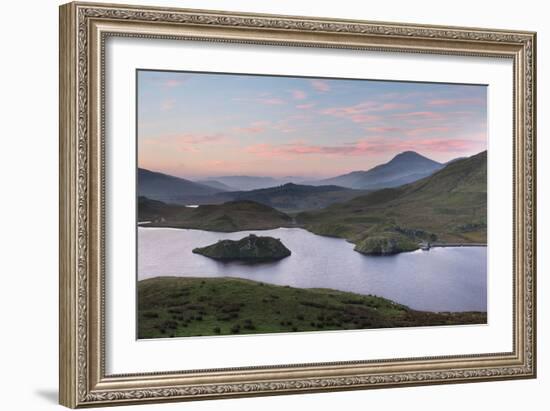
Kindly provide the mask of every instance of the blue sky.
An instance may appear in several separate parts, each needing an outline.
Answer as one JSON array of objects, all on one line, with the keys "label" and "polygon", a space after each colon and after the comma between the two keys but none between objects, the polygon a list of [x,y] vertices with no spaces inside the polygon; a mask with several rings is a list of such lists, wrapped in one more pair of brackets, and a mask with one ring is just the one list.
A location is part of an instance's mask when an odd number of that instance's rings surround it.
[{"label": "blue sky", "polygon": [[486,121],[487,113],[486,86],[359,80],[325,79],[181,72],[138,71],[138,164],[142,167],[188,178],[198,178],[225,175],[249,175],[321,177],[332,176],[356,170],[364,170],[389,160],[399,152],[413,150],[439,161],[475,154],[486,149]]}]

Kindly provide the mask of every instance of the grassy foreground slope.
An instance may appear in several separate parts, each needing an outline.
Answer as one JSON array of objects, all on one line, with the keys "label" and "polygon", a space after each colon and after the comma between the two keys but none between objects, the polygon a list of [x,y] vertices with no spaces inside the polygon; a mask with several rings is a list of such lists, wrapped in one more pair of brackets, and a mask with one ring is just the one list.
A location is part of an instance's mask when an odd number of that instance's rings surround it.
[{"label": "grassy foreground slope", "polygon": [[273,285],[236,278],[202,278],[160,277],[138,281],[138,338],[146,338],[287,332],[379,328],[439,325],[476,324],[486,324],[486,313],[474,312],[452,313],[437,313],[416,311],[383,298],[372,296],[367,296],[327,289],[305,289]]},{"label": "grassy foreground slope", "polygon": [[148,221],[146,226],[198,229],[210,231],[227,232],[270,229],[293,226],[292,218],[286,214],[268,206],[251,201],[233,201],[217,205],[202,205],[197,208],[190,208],[179,205],[167,204],[140,196],[138,204],[138,217],[140,221]]},{"label": "grassy foreground slope", "polygon": [[394,188],[379,190],[341,204],[336,204],[321,210],[297,214],[296,221],[307,229],[317,234],[344,238],[356,244],[356,250],[368,254],[389,254],[417,249],[421,241],[455,243],[486,243],[487,199],[487,152],[485,151],[474,156],[454,162],[432,175],[414,183]]}]

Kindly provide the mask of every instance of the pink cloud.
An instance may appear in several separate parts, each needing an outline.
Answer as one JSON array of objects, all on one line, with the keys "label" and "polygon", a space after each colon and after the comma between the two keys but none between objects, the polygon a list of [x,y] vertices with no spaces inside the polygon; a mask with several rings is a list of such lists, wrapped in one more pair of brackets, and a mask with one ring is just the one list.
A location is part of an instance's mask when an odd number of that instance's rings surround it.
[{"label": "pink cloud", "polygon": [[237,132],[241,132],[253,134],[256,134],[264,132],[269,124],[271,123],[264,121],[257,121],[259,122],[254,122],[249,125],[250,126],[244,127],[235,127],[233,130]]},{"label": "pink cloud", "polygon": [[430,111],[414,111],[416,112],[396,113],[391,116],[401,119],[424,120],[441,120],[447,117],[442,113]]},{"label": "pink cloud", "polygon": [[355,115],[345,116],[350,118],[352,122],[359,123],[370,123],[378,121],[382,118],[381,117],[377,115],[361,114],[353,114]]},{"label": "pink cloud", "polygon": [[397,127],[385,127],[381,126],[379,127],[370,127],[366,128],[367,131],[371,131],[377,133],[390,133],[402,131],[404,129]]},{"label": "pink cloud", "polygon": [[424,92],[417,91],[413,92],[389,92],[381,95],[380,98],[387,100],[395,101],[396,100],[401,101],[415,99],[417,100],[421,98],[426,98],[433,97],[435,93],[429,92]]},{"label": "pink cloud", "polygon": [[481,141],[461,138],[426,138],[428,139],[413,140],[409,142],[404,141],[394,146],[400,151],[410,150],[446,153],[451,152],[462,152],[472,150],[482,150],[485,145],[485,141]]},{"label": "pink cloud", "polygon": [[446,133],[450,131],[452,129],[449,127],[417,127],[419,128],[414,128],[406,130],[405,133],[408,136],[413,136],[411,137],[426,135],[426,134],[441,133]]},{"label": "pink cloud", "polygon": [[296,131],[297,129],[296,125],[302,125],[310,119],[311,117],[307,114],[302,111],[291,115],[285,118],[280,119],[271,124],[270,128],[277,131],[284,133],[291,133]]},{"label": "pink cloud", "polygon": [[304,91],[295,89],[297,90],[291,90],[292,97],[296,100],[302,100],[307,98],[307,94]]},{"label": "pink cloud", "polygon": [[262,98],[255,100],[259,103],[267,105],[280,105],[285,103],[284,100],[283,100],[279,98]]},{"label": "pink cloud", "polygon": [[286,103],[283,99],[275,97],[269,97],[268,93],[263,93],[257,98],[243,98],[239,97],[235,98],[232,98],[233,101],[250,101],[265,105],[281,105]]},{"label": "pink cloud", "polygon": [[214,134],[192,133],[186,133],[181,135],[167,136],[166,139],[168,140],[175,141],[186,144],[195,144],[216,143],[226,139],[224,135],[216,133]]},{"label": "pink cloud", "polygon": [[153,138],[145,138],[139,142],[140,144],[144,144],[150,147],[160,147],[183,152],[199,152],[198,147],[202,145],[218,143],[227,140],[227,137],[221,134],[186,133],[182,134],[166,135]]},{"label": "pink cloud", "polygon": [[245,148],[246,152],[267,157],[271,157],[289,155],[318,154],[334,154],[339,153],[344,154],[348,151],[348,147],[332,147],[324,146],[308,145],[301,143],[291,143],[278,146],[265,143],[257,144]]},{"label": "pink cloud", "polygon": [[330,85],[327,81],[318,79],[313,79],[309,81],[313,89],[318,92],[327,92],[331,89]]},{"label": "pink cloud", "polygon": [[223,160],[210,160],[205,162],[205,165],[212,167],[220,167],[225,166],[225,167],[233,165],[233,163]]},{"label": "pink cloud", "polygon": [[401,103],[381,103],[374,101],[367,101],[350,106],[335,107],[326,109],[322,112],[325,114],[338,115],[346,115],[361,114],[371,112],[381,112],[393,110],[410,108],[411,104]]},{"label": "pink cloud", "polygon": [[306,155],[361,156],[384,153],[395,154],[403,151],[412,150],[424,152],[452,153],[473,150],[482,150],[485,146],[485,141],[465,139],[439,138],[412,140],[391,140],[386,138],[363,139],[352,143],[335,146],[316,145],[300,143],[292,143],[280,145],[264,144],[257,144],[244,148],[246,152],[257,155],[267,157]]},{"label": "pink cloud", "polygon": [[380,104],[373,110],[371,111],[385,111],[396,110],[407,109],[412,107],[412,105],[408,103],[383,103],[385,104]]},{"label": "pink cloud", "polygon": [[458,128],[469,122],[474,121],[473,117],[476,113],[472,111],[462,110],[464,111],[458,111],[445,111],[441,112],[437,111],[418,111],[398,113],[391,114],[390,116],[392,120],[402,122],[410,127],[413,126],[423,128],[430,128],[433,132],[437,126],[439,131],[448,131],[444,128]]},{"label": "pink cloud", "polygon": [[162,85],[169,88],[173,88],[178,87],[184,84],[184,81],[182,80],[172,79],[168,79],[164,81],[163,80]]},{"label": "pink cloud", "polygon": [[335,107],[324,109],[321,114],[331,115],[341,117],[348,117],[351,115],[360,114],[372,108],[373,102],[365,102],[367,103],[362,103],[352,106]]},{"label": "pink cloud", "polygon": [[282,120],[285,121],[291,122],[293,121],[300,120],[304,120],[311,119],[311,116],[306,113],[301,112],[299,113],[293,114],[287,117],[286,120]]},{"label": "pink cloud", "polygon": [[349,106],[334,107],[325,109],[320,113],[343,118],[347,118],[356,123],[361,123],[374,122],[380,120],[381,116],[378,114],[371,114],[374,113],[382,113],[389,111],[410,108],[410,104],[402,103],[380,103],[376,101],[367,101]]},{"label": "pink cloud", "polygon": [[296,105],[295,107],[298,109],[309,109],[314,107],[315,105],[314,103],[310,103],[308,104],[304,104]]},{"label": "pink cloud", "polygon": [[434,99],[427,102],[428,105],[433,106],[446,106],[463,105],[467,104],[476,105],[484,104],[486,99],[480,98],[451,98],[449,99]]},{"label": "pink cloud", "polygon": [[372,132],[382,134],[398,134],[406,136],[413,137],[423,136],[436,133],[447,133],[451,131],[451,127],[436,127],[438,126],[430,127],[419,127],[411,128],[403,127],[381,126],[375,127],[367,127],[366,130]]},{"label": "pink cloud", "polygon": [[180,86],[184,84],[189,78],[167,78],[169,79],[162,77],[154,77],[149,80],[155,84],[165,88],[175,88]]},{"label": "pink cloud", "polygon": [[282,122],[277,123],[272,126],[273,129],[283,133],[290,133],[296,131],[296,128],[295,128],[291,126],[285,121],[280,121]]}]

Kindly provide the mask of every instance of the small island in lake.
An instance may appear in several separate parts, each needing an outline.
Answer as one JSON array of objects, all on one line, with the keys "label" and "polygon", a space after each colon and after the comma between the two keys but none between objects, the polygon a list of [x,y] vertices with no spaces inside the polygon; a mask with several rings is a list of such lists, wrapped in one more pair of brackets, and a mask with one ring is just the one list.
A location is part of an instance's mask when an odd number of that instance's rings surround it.
[{"label": "small island in lake", "polygon": [[368,237],[356,244],[353,250],[366,255],[376,255],[381,256],[398,254],[399,252],[413,251],[418,248],[418,243],[408,239],[387,237],[385,236],[371,236],[373,237]]},{"label": "small island in lake", "polygon": [[221,240],[216,243],[205,247],[201,247],[193,249],[193,253],[198,254],[214,259],[222,261],[235,261],[258,262],[276,261],[282,259],[291,255],[291,251],[278,239],[266,236],[258,236],[252,234],[239,240]]}]

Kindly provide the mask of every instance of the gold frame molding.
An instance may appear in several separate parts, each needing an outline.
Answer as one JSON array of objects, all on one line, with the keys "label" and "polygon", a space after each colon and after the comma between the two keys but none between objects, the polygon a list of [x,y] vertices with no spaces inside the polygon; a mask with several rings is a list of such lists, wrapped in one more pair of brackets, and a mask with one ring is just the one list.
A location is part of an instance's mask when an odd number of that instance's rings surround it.
[{"label": "gold frame molding", "polygon": [[[536,254],[535,172],[536,33],[528,32],[343,20],[336,20],[301,17],[84,3],[70,3],[60,7],[60,403],[70,408],[136,403],[267,395],[525,378],[536,377],[536,296],[535,292]],[[104,364],[104,147],[104,41],[111,36],[246,43],[265,45],[297,46],[507,58],[513,60],[514,116],[514,348],[512,352],[477,355],[293,365],[126,375],[106,375]]]}]

